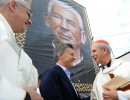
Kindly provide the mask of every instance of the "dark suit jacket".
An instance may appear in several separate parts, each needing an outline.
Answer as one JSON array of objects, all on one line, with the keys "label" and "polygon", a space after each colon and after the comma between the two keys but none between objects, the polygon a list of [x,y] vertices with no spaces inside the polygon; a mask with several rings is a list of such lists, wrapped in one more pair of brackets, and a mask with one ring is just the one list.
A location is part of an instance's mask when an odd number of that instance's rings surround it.
[{"label": "dark suit jacket", "polygon": [[[37,68],[39,75],[43,73],[47,68],[53,67],[53,66],[55,63],[53,55],[53,51],[54,49],[52,45],[52,41],[56,38],[55,37],[53,34],[49,34],[49,35],[43,38],[44,37],[38,38],[40,39],[32,43],[30,42],[26,42],[24,46],[24,49],[25,51],[31,58],[35,67]],[[96,75],[95,72],[94,66],[91,58],[89,46],[87,43],[85,45],[81,44],[80,51],[81,49],[81,53],[83,57],[83,60],[78,64],[70,69],[69,70],[71,73],[71,79],[73,83],[77,83],[80,84],[80,85],[82,89],[82,84],[86,83],[89,86],[91,86],[93,84],[93,80],[94,80]],[[84,87],[82,92],[81,90],[80,92],[81,96],[83,94],[86,98],[89,94],[90,96],[90,91],[88,91],[84,92]],[[87,88],[89,89],[91,88]]]},{"label": "dark suit jacket", "polygon": [[[52,45],[52,41],[54,40],[55,36],[52,34],[51,34],[45,38],[42,38],[37,41],[34,42],[36,43],[31,43],[31,44],[26,42],[24,46],[24,49],[26,53],[30,56],[32,60],[34,65],[38,70],[39,76],[42,73],[48,68],[52,67],[55,63],[53,55],[53,51],[54,49]],[[70,71],[72,75],[71,74],[71,79],[73,83],[81,83],[92,84],[94,79],[95,79],[95,75],[96,76],[94,67],[90,53],[90,51],[88,47],[89,47],[87,43],[84,47],[84,45],[81,45],[80,49],[81,51],[82,57],[83,55],[83,60],[78,64],[70,69]]]},{"label": "dark suit jacket", "polygon": [[41,94],[44,98],[44,100],[81,100],[78,94],[78,97],[69,79],[65,73],[62,69],[62,68],[57,65],[52,68],[48,68],[42,75],[40,87],[40,90]]}]

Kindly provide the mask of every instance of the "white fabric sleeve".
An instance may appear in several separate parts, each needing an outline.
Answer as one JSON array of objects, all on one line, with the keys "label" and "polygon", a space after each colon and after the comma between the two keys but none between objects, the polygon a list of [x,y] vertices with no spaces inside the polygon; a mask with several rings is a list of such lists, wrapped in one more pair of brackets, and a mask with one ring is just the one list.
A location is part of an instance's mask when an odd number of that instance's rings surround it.
[{"label": "white fabric sleeve", "polygon": [[124,93],[126,92],[121,91],[117,91],[119,100],[128,100],[128,96]]},{"label": "white fabric sleeve", "polygon": [[96,97],[95,93],[92,91],[91,90],[90,99],[91,100],[97,100]]},{"label": "white fabric sleeve", "polygon": [[0,100],[24,100],[26,95],[26,92],[22,89],[18,87],[14,86],[11,84],[9,82],[1,73],[0,76]]}]

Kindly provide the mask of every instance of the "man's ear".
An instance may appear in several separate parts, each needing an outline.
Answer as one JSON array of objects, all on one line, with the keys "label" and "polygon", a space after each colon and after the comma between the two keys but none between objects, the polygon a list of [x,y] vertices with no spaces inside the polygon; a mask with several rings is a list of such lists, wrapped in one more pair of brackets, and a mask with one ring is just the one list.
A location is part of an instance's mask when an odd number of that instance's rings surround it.
[{"label": "man's ear", "polygon": [[82,44],[86,44],[85,43],[87,39],[87,35],[85,31],[81,31],[81,40]]},{"label": "man's ear", "polygon": [[10,0],[9,6],[10,10],[14,12],[16,8],[15,5],[16,5],[16,1],[12,0]]},{"label": "man's ear", "polygon": [[63,52],[59,52],[58,55],[59,58],[62,58]]},{"label": "man's ear", "polygon": [[105,54],[108,52],[107,49],[108,48],[103,48],[104,55]]},{"label": "man's ear", "polygon": [[46,13],[44,18],[46,26],[49,28],[50,28],[51,23],[49,14]]}]

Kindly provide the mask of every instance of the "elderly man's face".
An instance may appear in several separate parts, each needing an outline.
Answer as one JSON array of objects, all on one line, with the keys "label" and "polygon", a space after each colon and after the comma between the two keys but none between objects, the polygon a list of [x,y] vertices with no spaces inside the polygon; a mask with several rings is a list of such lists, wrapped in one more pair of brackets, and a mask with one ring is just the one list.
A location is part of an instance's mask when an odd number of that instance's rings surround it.
[{"label": "elderly man's face", "polygon": [[77,16],[72,12],[68,10],[70,9],[65,9],[57,5],[56,5],[54,6],[53,7],[53,8],[51,12],[52,13],[48,15],[48,27],[50,27],[52,29],[53,33],[56,37],[59,42],[64,43],[71,43],[74,47],[75,48],[79,47],[81,43],[81,31],[79,26],[79,22]]},{"label": "elderly man's face", "polygon": [[14,13],[13,16],[14,18],[11,25],[12,28],[15,33],[21,33],[25,31],[27,26],[27,25],[31,24],[31,18],[30,20],[31,15],[30,12],[31,14],[30,10],[29,10],[27,5],[25,4],[27,3],[23,4],[25,3],[20,3],[15,1],[11,1],[10,5],[9,3],[10,7],[10,8],[14,9],[15,12],[12,13]]},{"label": "elderly man's face", "polygon": [[91,55],[94,60],[99,64],[99,63],[102,64],[104,63],[102,63],[105,55],[104,53],[105,53],[104,49],[99,49],[97,45],[97,43],[93,43],[91,47]]}]

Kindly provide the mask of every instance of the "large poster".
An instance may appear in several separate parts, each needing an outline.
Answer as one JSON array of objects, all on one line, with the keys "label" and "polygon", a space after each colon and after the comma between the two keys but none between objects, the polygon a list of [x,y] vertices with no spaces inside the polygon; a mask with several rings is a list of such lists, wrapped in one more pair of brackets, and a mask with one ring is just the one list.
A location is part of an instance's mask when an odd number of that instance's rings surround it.
[{"label": "large poster", "polygon": [[74,47],[74,48],[76,59],[74,63],[74,67],[70,69],[72,82],[74,83],[77,89],[81,94],[84,93],[89,93],[92,87],[92,84],[96,74],[93,62],[91,57],[90,48],[91,39],[90,38],[90,32],[85,12],[84,7],[70,0],[32,0],[32,2],[31,9],[33,13],[32,20],[32,25],[28,27],[27,32],[24,48],[25,52],[32,58],[33,63],[38,70],[39,76],[45,70],[49,67],[54,67],[55,63],[53,56],[53,51],[55,47],[56,44],[63,42],[67,43],[71,43]]}]

